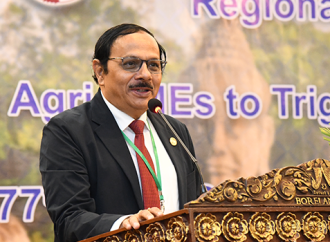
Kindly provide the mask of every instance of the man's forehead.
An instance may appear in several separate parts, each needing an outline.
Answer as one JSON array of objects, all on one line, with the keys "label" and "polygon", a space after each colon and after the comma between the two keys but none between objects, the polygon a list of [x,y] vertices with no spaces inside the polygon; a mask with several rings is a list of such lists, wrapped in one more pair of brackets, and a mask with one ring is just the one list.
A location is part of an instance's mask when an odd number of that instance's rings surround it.
[{"label": "man's forehead", "polygon": [[156,52],[154,53],[158,55],[159,55],[159,48],[157,43],[153,36],[145,32],[141,31],[134,33],[120,36],[114,41],[112,46],[111,48],[111,52],[118,51],[122,52],[123,51],[128,51],[138,49],[143,49]]},{"label": "man's forehead", "polygon": [[120,35],[115,39],[117,40],[122,38],[129,37],[143,35],[149,36],[154,39],[154,37],[148,33],[144,31],[138,30],[140,31],[124,34]]}]

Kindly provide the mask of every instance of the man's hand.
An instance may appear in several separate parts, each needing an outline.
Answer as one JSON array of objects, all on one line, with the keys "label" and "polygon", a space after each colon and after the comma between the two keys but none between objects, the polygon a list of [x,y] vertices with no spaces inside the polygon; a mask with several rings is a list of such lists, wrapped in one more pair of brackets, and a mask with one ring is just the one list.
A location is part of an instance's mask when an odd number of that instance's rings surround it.
[{"label": "man's hand", "polygon": [[152,207],[144,210],[140,210],[139,212],[124,219],[120,226],[120,228],[130,229],[134,228],[135,229],[139,229],[140,227],[140,222],[151,219],[157,217],[162,216],[163,214],[163,213],[160,209],[156,207]]}]

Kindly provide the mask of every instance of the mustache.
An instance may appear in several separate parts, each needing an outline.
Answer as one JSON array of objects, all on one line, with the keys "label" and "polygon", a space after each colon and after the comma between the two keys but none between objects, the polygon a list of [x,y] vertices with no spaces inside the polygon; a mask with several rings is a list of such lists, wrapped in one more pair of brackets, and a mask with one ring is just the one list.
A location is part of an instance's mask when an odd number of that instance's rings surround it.
[{"label": "mustache", "polygon": [[141,82],[134,85],[130,85],[129,88],[137,88],[141,87],[144,88],[145,87],[153,90],[153,86],[150,84],[145,82]]}]

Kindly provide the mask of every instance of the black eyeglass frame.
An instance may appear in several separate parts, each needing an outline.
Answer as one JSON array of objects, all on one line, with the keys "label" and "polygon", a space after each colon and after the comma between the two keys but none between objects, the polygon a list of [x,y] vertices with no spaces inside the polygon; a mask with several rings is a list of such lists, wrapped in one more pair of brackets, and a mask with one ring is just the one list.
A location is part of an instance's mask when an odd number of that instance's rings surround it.
[{"label": "black eyeglass frame", "polygon": [[[130,56],[126,57],[116,57],[108,58],[108,60],[120,59],[122,62],[122,66],[123,68],[124,60],[129,58],[136,59],[141,61],[141,63],[138,69],[133,71],[128,70],[124,68],[123,69],[130,72],[138,72],[141,68],[144,62],[146,63],[147,67],[147,69],[151,72],[149,73],[155,74],[159,74],[163,73],[164,70],[167,63],[167,61],[162,60],[158,59],[154,59],[144,60],[137,57]],[[160,61],[161,67],[161,68],[160,72],[155,72],[149,69],[148,66],[149,66],[148,63],[150,61]]]}]

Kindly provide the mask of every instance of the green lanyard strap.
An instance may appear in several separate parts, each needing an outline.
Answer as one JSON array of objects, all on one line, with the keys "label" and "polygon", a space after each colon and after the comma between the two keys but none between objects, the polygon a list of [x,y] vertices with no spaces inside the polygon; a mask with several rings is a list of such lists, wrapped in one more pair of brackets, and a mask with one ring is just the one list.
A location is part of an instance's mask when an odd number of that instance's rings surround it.
[{"label": "green lanyard strap", "polygon": [[156,162],[157,172],[158,178],[151,167],[149,163],[143,154],[135,145],[127,136],[123,131],[121,131],[123,135],[124,138],[128,143],[142,159],[147,167],[153,178],[155,182],[159,192],[160,199],[163,203],[164,199],[162,192],[161,174],[160,169],[159,160],[157,151],[153,135],[148,121],[147,121],[150,132],[152,143],[154,153]]}]

